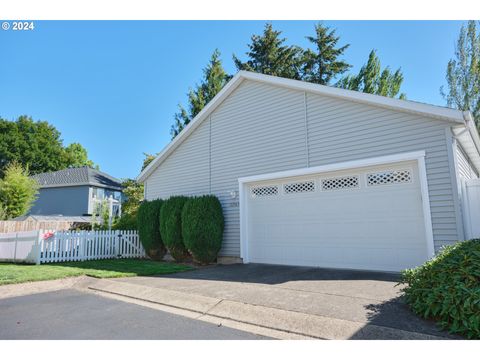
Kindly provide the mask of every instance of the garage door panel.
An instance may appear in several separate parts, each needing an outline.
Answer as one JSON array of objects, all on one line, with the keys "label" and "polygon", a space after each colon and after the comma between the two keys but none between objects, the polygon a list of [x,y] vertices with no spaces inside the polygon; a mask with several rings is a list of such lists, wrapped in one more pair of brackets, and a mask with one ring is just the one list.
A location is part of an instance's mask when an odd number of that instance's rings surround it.
[{"label": "garage door panel", "polygon": [[[262,196],[251,195],[248,200],[248,250],[250,262],[329,267],[396,271],[422,263],[427,257],[427,250],[423,217],[422,201],[417,169],[414,163],[352,170],[351,174],[359,179],[356,188],[325,190],[322,186],[322,179],[348,177],[348,170],[337,174],[318,175],[295,179],[279,179],[269,184],[254,184],[250,186],[250,195],[253,188],[274,186],[278,191],[274,195]],[[315,191],[310,184],[308,192],[285,193],[285,184],[291,184],[296,182],[315,182]],[[376,183],[369,186],[368,174],[374,174]],[[400,176],[407,177],[407,181],[396,183]],[[386,177],[392,179],[392,183],[382,183]]]}]

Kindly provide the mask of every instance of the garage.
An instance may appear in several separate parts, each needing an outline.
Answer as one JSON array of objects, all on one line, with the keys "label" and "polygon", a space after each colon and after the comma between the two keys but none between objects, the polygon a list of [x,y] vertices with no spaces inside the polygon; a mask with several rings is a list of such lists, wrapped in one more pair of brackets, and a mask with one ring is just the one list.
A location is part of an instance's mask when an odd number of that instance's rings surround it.
[{"label": "garage", "polygon": [[259,263],[389,271],[397,271],[419,265],[428,259],[429,250],[427,241],[418,162],[414,160],[333,171],[314,173],[309,168],[309,174],[276,178],[256,182],[243,179],[244,191],[242,200],[246,205],[244,209],[246,240],[245,249],[248,262]]}]

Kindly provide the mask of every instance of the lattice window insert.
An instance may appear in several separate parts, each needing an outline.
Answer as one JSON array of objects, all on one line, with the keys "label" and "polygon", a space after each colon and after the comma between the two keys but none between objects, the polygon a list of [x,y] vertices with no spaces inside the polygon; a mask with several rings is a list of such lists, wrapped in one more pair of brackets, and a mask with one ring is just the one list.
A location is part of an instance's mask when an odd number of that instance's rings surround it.
[{"label": "lattice window insert", "polygon": [[287,184],[284,185],[284,190],[286,194],[296,193],[311,192],[315,191],[315,185],[314,181],[307,181],[305,182],[299,182]]},{"label": "lattice window insert", "polygon": [[253,197],[257,197],[270,196],[278,195],[278,187],[279,186],[276,185],[272,186],[263,186],[255,187],[251,188],[251,193]]},{"label": "lattice window insert", "polygon": [[367,174],[367,184],[370,186],[391,184],[406,183],[410,183],[412,180],[411,172],[408,170],[396,170],[394,171],[388,171],[375,173],[371,174]]},{"label": "lattice window insert", "polygon": [[322,185],[322,190],[335,190],[353,188],[358,188],[359,186],[359,180],[358,176],[347,176],[345,177],[340,177],[334,178],[324,179],[321,181]]}]

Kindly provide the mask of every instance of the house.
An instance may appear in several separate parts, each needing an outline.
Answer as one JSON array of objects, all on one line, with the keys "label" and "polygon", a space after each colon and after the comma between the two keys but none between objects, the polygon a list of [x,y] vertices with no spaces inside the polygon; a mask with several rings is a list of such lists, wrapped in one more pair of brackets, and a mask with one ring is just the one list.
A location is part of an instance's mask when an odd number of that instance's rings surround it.
[{"label": "house", "polygon": [[216,194],[222,203],[225,219],[225,231],[219,261],[240,261],[244,262],[392,271],[396,271],[419,265],[432,256],[443,246],[465,239],[462,205],[462,184],[468,178],[477,178],[480,167],[480,140],[470,113],[411,101],[395,99],[293,80],[240,71],[222,90],[137,178],[145,185],[145,199],[165,198],[179,194],[187,195]]},{"label": "house", "polygon": [[113,214],[119,214],[121,210],[122,190],[121,182],[117,179],[109,175],[98,170],[87,167],[79,167],[77,168],[71,168],[58,171],[38,174],[33,176],[40,184],[39,195],[29,213],[31,215],[48,215],[79,216],[92,215],[95,208],[96,204],[111,197],[113,205]]}]

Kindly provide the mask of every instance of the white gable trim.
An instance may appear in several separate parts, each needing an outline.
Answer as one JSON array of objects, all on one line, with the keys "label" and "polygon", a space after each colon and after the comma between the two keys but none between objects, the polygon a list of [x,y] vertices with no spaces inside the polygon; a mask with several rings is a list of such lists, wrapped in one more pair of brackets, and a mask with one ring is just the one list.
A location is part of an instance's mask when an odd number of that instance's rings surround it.
[{"label": "white gable trim", "polygon": [[154,170],[215,110],[245,79],[249,80],[256,81],[300,91],[313,93],[386,108],[404,112],[412,113],[428,117],[446,121],[450,121],[457,124],[465,124],[465,117],[462,111],[431,105],[409,101],[396,99],[326,86],[301,81],[282,78],[267,75],[244,71],[239,71],[224,87],[203,109],[180,134],[163,149],[160,153],[140,174],[137,178],[138,181],[143,183]]}]

